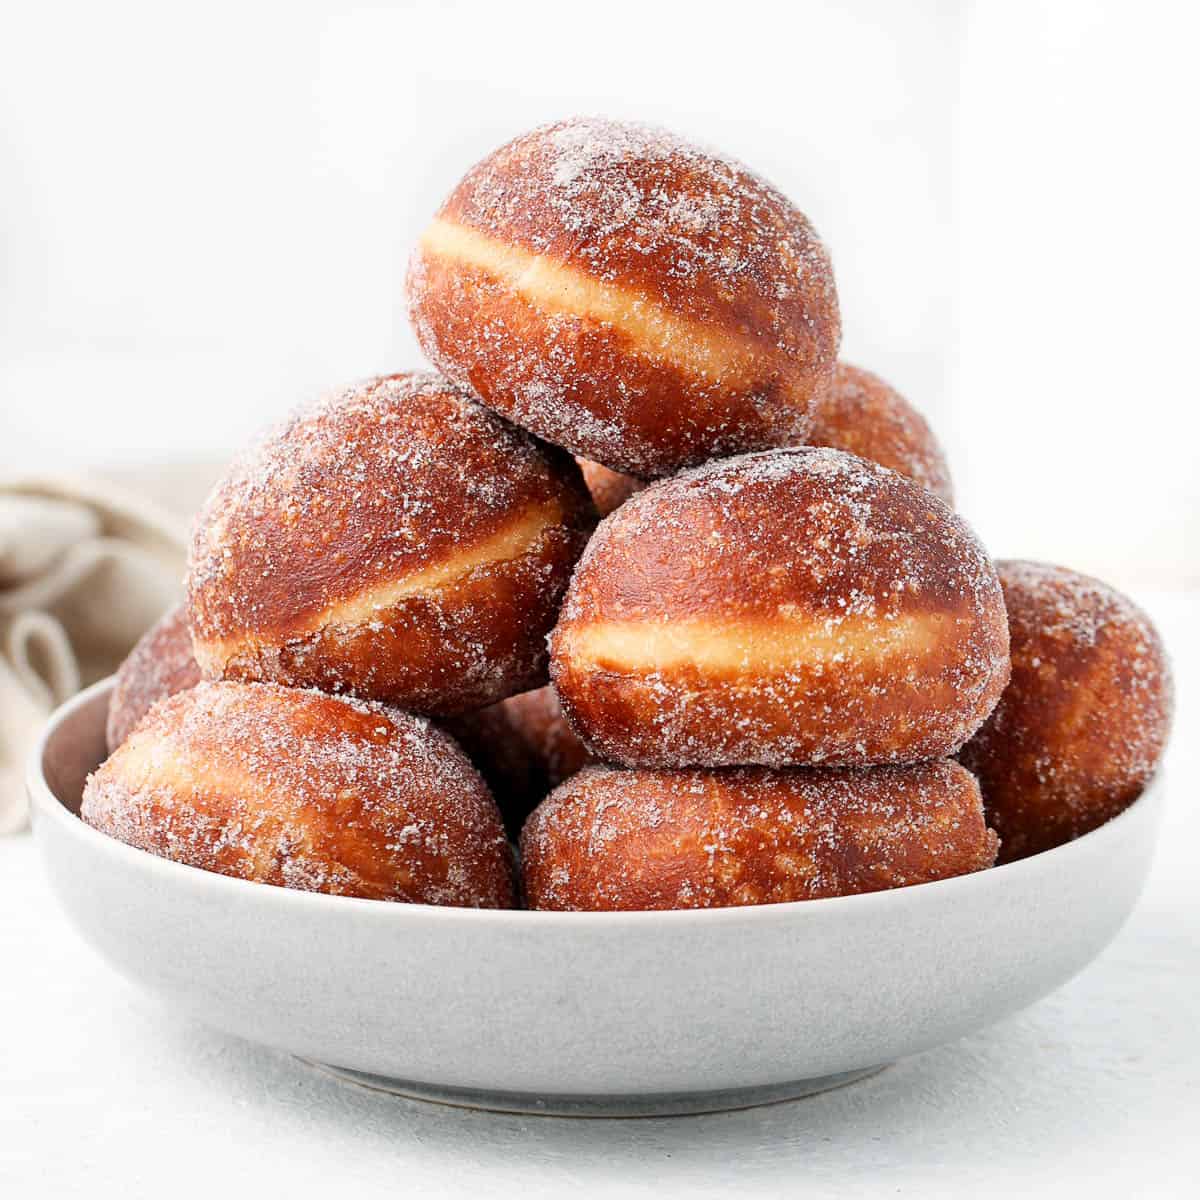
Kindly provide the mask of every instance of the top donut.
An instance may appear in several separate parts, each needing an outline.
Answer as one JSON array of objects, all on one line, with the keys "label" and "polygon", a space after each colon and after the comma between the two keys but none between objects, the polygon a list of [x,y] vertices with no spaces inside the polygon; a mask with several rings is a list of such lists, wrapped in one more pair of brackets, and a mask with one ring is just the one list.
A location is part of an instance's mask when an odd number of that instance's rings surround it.
[{"label": "top donut", "polygon": [[727,455],[805,441],[814,399],[831,380],[840,341],[838,302],[828,253],[808,220],[780,193],[742,166],[653,127],[579,118],[542,127],[509,142],[471,170],[443,204],[411,259],[407,286],[414,328],[426,354],[450,379],[473,390],[486,404],[548,440],[616,470],[651,478]]}]

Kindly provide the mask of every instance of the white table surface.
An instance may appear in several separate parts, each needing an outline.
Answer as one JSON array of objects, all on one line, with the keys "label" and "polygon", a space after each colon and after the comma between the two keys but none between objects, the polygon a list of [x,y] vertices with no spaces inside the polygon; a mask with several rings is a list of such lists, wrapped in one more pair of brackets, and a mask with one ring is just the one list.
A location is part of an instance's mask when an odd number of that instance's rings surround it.
[{"label": "white table surface", "polygon": [[995,1194],[1121,1196],[1199,1196],[1200,930],[1195,887],[1200,828],[1197,806],[1200,639],[1194,630],[1200,595],[1142,595],[1174,653],[1179,697],[1169,770],[1169,815],[1149,888],[1129,924],[1101,957],[1057,994],[983,1033],[893,1066],[870,1080],[814,1098],[735,1114],[635,1121],[582,1121],[491,1115],[406,1101],[344,1085],[281,1054],[196,1026],[124,983],[77,938],[53,900],[29,837],[0,840],[0,1197],[265,1197],[344,1193],[360,1196],[764,1195],[838,1196]]}]

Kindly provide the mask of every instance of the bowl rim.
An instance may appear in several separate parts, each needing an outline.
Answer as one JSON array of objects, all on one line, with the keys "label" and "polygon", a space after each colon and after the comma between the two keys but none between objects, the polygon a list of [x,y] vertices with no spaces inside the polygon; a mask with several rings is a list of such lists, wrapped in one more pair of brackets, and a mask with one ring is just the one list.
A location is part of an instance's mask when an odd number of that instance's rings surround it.
[{"label": "bowl rim", "polygon": [[47,745],[78,710],[114,688],[115,675],[97,681],[59,706],[49,717],[27,760],[26,785],[31,805],[43,819],[52,820],[65,833],[136,868],[157,873],[165,882],[248,898],[252,895],[268,903],[290,904],[305,912],[313,905],[328,910],[335,904],[344,912],[397,920],[420,918],[443,922],[488,925],[560,925],[615,928],[665,922],[673,925],[810,920],[852,912],[862,916],[881,905],[917,904],[936,895],[950,898],[969,887],[1004,886],[1003,881],[1058,872],[1066,857],[1100,852],[1106,843],[1119,844],[1125,827],[1161,799],[1165,775],[1160,765],[1136,800],[1108,822],[1074,840],[1023,859],[950,878],[867,893],[769,904],[674,910],[576,911],[477,908],[408,903],[305,891],[236,878],[171,860],[129,845],[96,830],[66,808],[50,788],[43,766]]}]

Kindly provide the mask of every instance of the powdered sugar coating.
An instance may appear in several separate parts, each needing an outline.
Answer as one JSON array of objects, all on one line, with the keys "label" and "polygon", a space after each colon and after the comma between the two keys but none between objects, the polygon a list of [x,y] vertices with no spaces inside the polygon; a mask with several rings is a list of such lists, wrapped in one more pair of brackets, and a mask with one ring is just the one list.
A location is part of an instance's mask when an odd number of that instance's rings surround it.
[{"label": "powdered sugar coating", "polygon": [[977,729],[996,702],[1009,674],[1007,628],[998,578],[987,554],[966,523],[929,492],[892,471],[837,450],[804,447],[721,460],[653,485],[603,520],[578,565],[551,642],[551,672],[567,718],[598,758],[639,766],[828,765],[914,762],[953,753]]},{"label": "powdered sugar coating", "polygon": [[1011,630],[1012,678],[988,722],[963,749],[961,759],[979,778],[989,816],[1003,837],[1002,860],[1009,861],[1048,849],[1096,828],[1136,800],[1155,771],[1167,741],[1173,705],[1173,684],[1166,652],[1149,618],[1125,596],[1098,580],[1058,566],[1025,561],[1005,561],[998,564]]},{"label": "powdered sugar coating", "polygon": [[410,709],[441,713],[469,710],[545,680],[545,637],[568,576],[594,521],[594,511],[575,462],[489,412],[464,391],[433,375],[402,375],[369,380],[309,404],[242,458],[215,490],[196,522],[187,586],[197,659],[207,675],[309,686],[401,703]]},{"label": "powdered sugar coating", "polygon": [[907,767],[880,767],[867,770],[772,771],[759,768],[657,771],[588,766],[549,796],[527,821],[521,844],[525,892],[530,908],[578,910],[682,909],[785,902],[859,893],[911,885],[984,869],[995,861],[997,840],[984,821],[978,786],[959,765],[942,761]]},{"label": "powdered sugar coating", "polygon": [[654,127],[595,119],[575,119],[540,127],[506,144],[470,171],[450,196],[411,260],[408,282],[410,313],[421,346],[439,369],[506,415],[549,440],[616,470],[655,477],[716,456],[804,440],[813,396],[831,376],[840,339],[840,320],[829,255],[808,220],[776,190],[741,164]]},{"label": "powdered sugar coating", "polygon": [[185,606],[179,604],[160,619],[138,642],[118,670],[110,703],[106,731],[107,747],[110,753],[122,742],[156,701],[191,687],[200,681],[201,673],[193,655],[191,635],[187,623]]},{"label": "powdered sugar coating", "polygon": [[378,899],[465,906],[510,907],[512,900],[509,852],[497,809],[481,778],[450,738],[425,720],[382,705],[270,685],[206,682],[156,704],[130,737],[87,781],[80,816],[95,828],[130,845],[185,864],[249,880],[305,890]]},{"label": "powdered sugar coating", "polygon": [[812,427],[807,439],[810,444],[844,450],[878,463],[915,480],[952,506],[953,492],[946,456],[924,417],[892,387],[873,373],[843,362],[837,366],[831,386],[822,394],[814,408]]}]

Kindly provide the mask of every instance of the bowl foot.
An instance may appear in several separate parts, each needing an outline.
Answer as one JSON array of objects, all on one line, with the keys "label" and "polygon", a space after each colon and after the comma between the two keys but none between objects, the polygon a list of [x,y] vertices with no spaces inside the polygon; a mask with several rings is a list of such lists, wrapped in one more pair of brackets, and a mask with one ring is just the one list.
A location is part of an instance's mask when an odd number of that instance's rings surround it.
[{"label": "bowl foot", "polygon": [[615,1118],[681,1116],[737,1110],[803,1098],[862,1080],[883,1070],[885,1065],[777,1084],[734,1089],[695,1092],[591,1095],[526,1093],[452,1087],[395,1079],[303,1059],[299,1060],[346,1083],[411,1099],[458,1107],[513,1114],[584,1118]]}]

